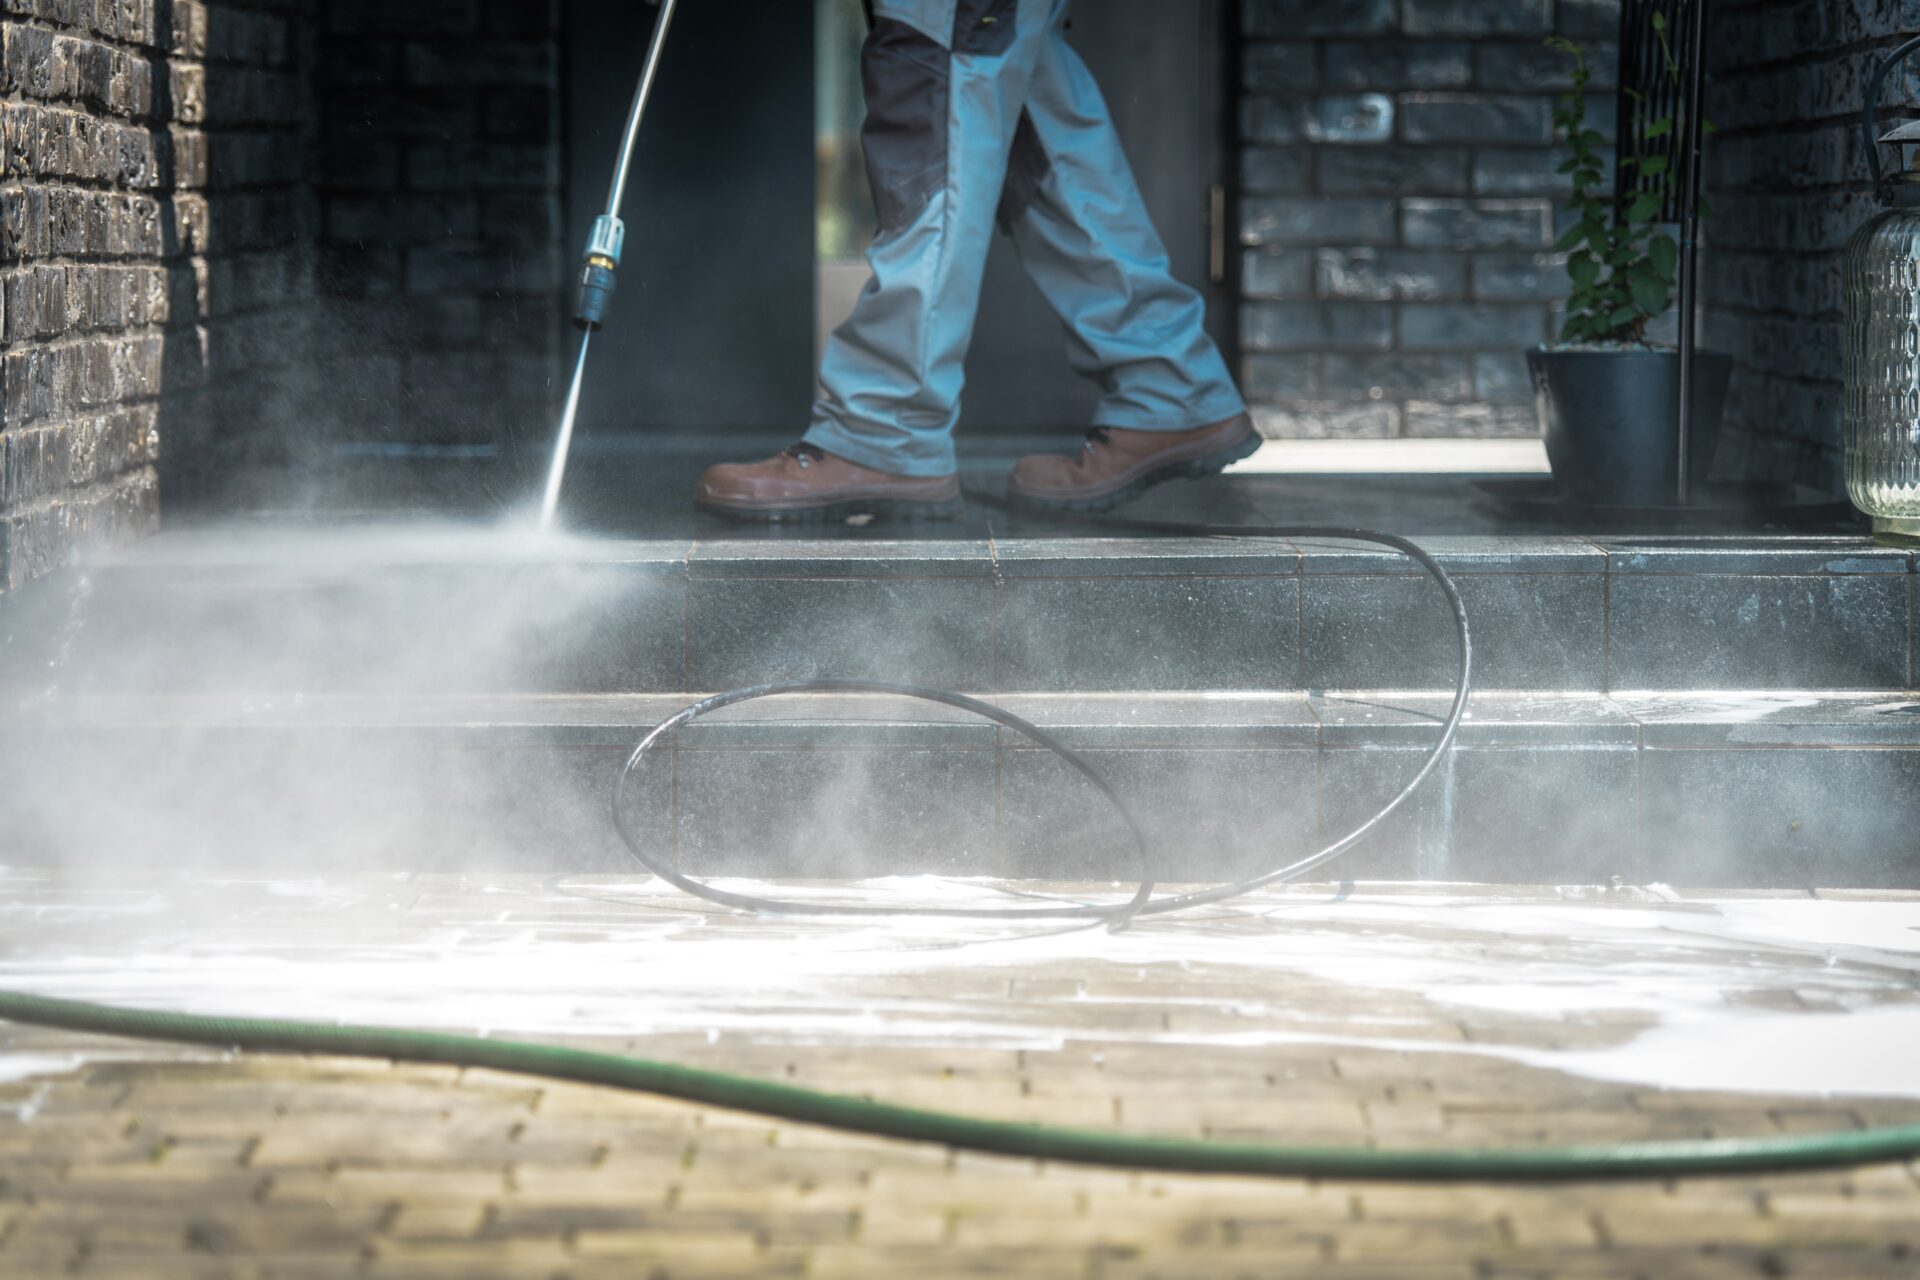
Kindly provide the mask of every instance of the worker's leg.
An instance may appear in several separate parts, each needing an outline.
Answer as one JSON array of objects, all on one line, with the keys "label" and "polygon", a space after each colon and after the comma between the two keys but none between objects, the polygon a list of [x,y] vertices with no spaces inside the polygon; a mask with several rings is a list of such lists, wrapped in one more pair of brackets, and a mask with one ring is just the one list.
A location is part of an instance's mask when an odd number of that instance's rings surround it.
[{"label": "worker's leg", "polygon": [[1094,425],[1135,430],[1180,431],[1221,422],[1246,409],[1220,354],[1204,329],[1205,303],[1197,292],[1173,278],[1165,249],[1150,220],[1097,82],[1058,27],[1048,32],[1037,58],[1013,148],[1000,218],[1017,247],[1022,264],[1066,328],[1072,365],[1104,390]]},{"label": "worker's leg", "polygon": [[899,475],[940,476],[955,471],[952,434],[959,412],[964,367],[1012,142],[1034,70],[1060,17],[1061,0],[874,0],[874,24],[862,56],[868,115],[862,136],[880,227],[868,256],[873,274],[852,315],[827,342],[808,443],[854,463]]}]

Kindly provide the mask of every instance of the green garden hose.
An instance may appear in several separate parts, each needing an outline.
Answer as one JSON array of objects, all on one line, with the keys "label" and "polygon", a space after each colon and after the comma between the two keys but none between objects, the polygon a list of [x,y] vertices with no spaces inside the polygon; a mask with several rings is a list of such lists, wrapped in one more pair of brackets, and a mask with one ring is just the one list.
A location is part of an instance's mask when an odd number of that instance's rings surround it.
[{"label": "green garden hose", "polygon": [[993,1120],[879,1102],[679,1065],[553,1046],[409,1030],[158,1012],[0,991],[0,1019],[82,1032],[267,1052],[364,1057],[471,1067],[624,1089],[829,1128],[1026,1159],[1186,1173],[1425,1182],[1460,1181],[1558,1181],[1778,1172],[1920,1159],[1920,1125],[1832,1133],[1510,1149],[1379,1150],[1363,1147],[1276,1145],[1182,1140]]}]

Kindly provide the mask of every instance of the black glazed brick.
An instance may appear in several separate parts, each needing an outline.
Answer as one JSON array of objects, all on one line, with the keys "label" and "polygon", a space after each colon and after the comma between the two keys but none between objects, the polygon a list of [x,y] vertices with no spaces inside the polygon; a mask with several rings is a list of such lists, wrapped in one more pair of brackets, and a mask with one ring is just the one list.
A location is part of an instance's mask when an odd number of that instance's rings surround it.
[{"label": "black glazed brick", "polygon": [[1910,631],[1907,578],[1899,575],[1863,574],[1773,576],[1615,573],[1610,580],[1610,687],[1614,689],[1895,689],[1907,684]]},{"label": "black glazed brick", "polygon": [[803,878],[858,878],[923,874],[989,875],[1001,872],[994,828],[996,765],[994,750],[763,750],[678,751],[673,761],[678,859],[681,869],[690,875],[739,874]]},{"label": "black glazed brick", "polygon": [[[1612,874],[1637,879],[1635,751],[1625,746],[1582,748],[1547,746],[1538,748],[1456,749],[1406,805],[1352,851],[1331,865],[1325,878],[1456,880],[1514,884],[1605,883]],[[1326,751],[1322,757],[1322,839],[1329,842],[1354,830],[1410,780],[1427,756],[1419,750],[1358,748]]]},{"label": "black glazed brick", "polygon": [[690,582],[687,619],[688,688],[709,691],[766,682],[829,678],[900,682],[963,690],[987,688],[992,666],[992,583],[982,579],[870,579],[866,580],[694,579]]},{"label": "black glazed brick", "polygon": [[[1218,883],[1270,871],[1312,852],[1317,811],[1314,750],[1138,750],[1087,750],[1087,759],[1118,791],[1145,831],[1154,879],[1171,883]],[[1062,760],[1044,751],[1014,750],[1002,753],[1001,822],[1010,875],[1049,879],[1138,879],[1139,858],[1129,832],[1110,804]]]},{"label": "black glazed brick", "polygon": [[1650,873],[1668,882],[1689,887],[1854,888],[1920,888],[1920,749],[1828,749],[1650,750],[1644,754],[1645,834]]},{"label": "black glazed brick", "polygon": [[998,596],[996,688],[1008,691],[1210,690],[1282,690],[1298,688],[1299,579],[1291,576],[1206,577],[1190,576],[1012,579],[1003,584]]},{"label": "black glazed brick", "polygon": [[[1453,687],[1458,677],[1458,642],[1453,616],[1435,583],[1421,576],[1336,576],[1308,574],[1306,578],[1303,636],[1306,686],[1311,689],[1433,689]],[[1599,691],[1604,669],[1605,579],[1599,574],[1480,574],[1455,577],[1475,640],[1475,687]]]},{"label": "black glazed brick", "polygon": [[684,586],[673,566],[582,562],[553,565],[416,565],[279,573],[141,574],[131,571],[104,578],[71,648],[65,678],[70,692],[271,694],[608,692],[677,690],[681,685]]}]

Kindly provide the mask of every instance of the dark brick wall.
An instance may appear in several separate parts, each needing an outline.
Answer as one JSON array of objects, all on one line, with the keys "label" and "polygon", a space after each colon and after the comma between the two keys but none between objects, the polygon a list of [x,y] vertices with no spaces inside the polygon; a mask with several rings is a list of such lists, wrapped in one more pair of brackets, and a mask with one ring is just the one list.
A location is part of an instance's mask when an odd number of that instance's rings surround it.
[{"label": "dark brick wall", "polygon": [[120,542],[156,526],[165,458],[184,461],[177,482],[191,489],[196,472],[239,444],[228,433],[274,397],[302,341],[305,307],[299,246],[311,218],[303,194],[303,135],[308,91],[301,67],[309,36],[295,0],[0,0],[0,521],[0,591],[15,587],[84,547]]},{"label": "dark brick wall", "polygon": [[287,501],[324,479],[342,444],[499,446],[547,425],[558,371],[561,268],[558,0],[0,0],[0,545],[0,591],[21,584],[82,547],[112,544],[156,528],[160,510]]},{"label": "dark brick wall", "polygon": [[[1611,81],[1619,19],[1615,0],[1242,0],[1241,204],[1243,378],[1264,432],[1283,437],[1508,436],[1536,431],[1521,352],[1552,335],[1555,302],[1565,294],[1559,259],[1552,255],[1561,156],[1552,140],[1551,103],[1567,84],[1567,59],[1542,45],[1553,32],[1581,39],[1601,80]],[[1611,132],[1612,102],[1597,95],[1592,123]]]},{"label": "dark brick wall", "polygon": [[499,447],[547,425],[558,372],[561,271],[558,0],[329,0],[321,47],[325,93],[319,197],[323,220],[320,286],[327,299],[317,353],[341,394],[326,405],[330,431],[346,440],[406,445]]},{"label": "dark brick wall", "polygon": [[[1874,212],[1856,125],[1871,65],[1904,35],[1920,31],[1920,3],[1906,0],[1719,0],[1713,10],[1711,115],[1720,130],[1709,150],[1707,171],[1713,214],[1707,225],[1705,334],[1712,344],[1733,351],[1737,361],[1719,472],[1771,479],[1792,479],[1837,491],[1844,484],[1840,451],[1841,251],[1848,236]],[[1912,95],[1912,77],[1890,81],[1886,100],[1897,123]]]}]

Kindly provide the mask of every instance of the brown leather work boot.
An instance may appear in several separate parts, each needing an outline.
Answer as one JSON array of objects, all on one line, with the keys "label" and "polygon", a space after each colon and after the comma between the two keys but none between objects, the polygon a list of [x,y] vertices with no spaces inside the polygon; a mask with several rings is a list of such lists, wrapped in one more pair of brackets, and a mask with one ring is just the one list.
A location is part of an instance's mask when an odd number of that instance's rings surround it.
[{"label": "brown leather work boot", "polygon": [[831,454],[809,444],[800,443],[767,460],[749,464],[719,464],[706,469],[695,487],[695,503],[701,508],[737,518],[771,521],[830,519],[866,514],[901,516],[916,519],[951,519],[964,513],[957,477],[907,477],[875,470]]},{"label": "brown leather work boot", "polygon": [[1094,512],[1111,510],[1137,498],[1149,488],[1166,480],[1212,476],[1252,454],[1262,443],[1249,415],[1243,414],[1222,422],[1185,431],[1169,432],[1097,427],[1090,431],[1078,455],[1036,455],[1020,458],[1008,482],[1008,497],[1027,506],[1047,509]]}]

